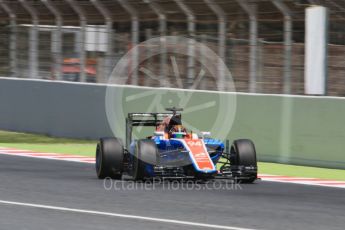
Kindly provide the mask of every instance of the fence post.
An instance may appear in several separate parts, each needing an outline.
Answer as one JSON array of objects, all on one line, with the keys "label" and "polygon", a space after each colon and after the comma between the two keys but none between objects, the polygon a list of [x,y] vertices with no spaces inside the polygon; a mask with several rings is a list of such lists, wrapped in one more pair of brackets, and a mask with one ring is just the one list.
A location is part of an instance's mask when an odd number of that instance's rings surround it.
[{"label": "fence post", "polygon": [[75,0],[66,0],[77,14],[79,18],[80,24],[80,38],[79,36],[80,47],[79,52],[80,58],[79,63],[80,61],[80,82],[86,82],[86,71],[85,73],[86,65],[86,32],[87,20],[85,14],[82,9],[79,5]]},{"label": "fence post", "polygon": [[63,80],[62,75],[62,61],[63,63],[62,56],[62,30],[63,20],[61,15],[59,11],[53,4],[50,0],[41,0],[54,16],[55,17],[56,29],[54,32],[52,40],[53,44],[52,45],[52,51],[55,57],[55,63],[53,73],[55,74],[56,72],[56,79],[59,80]]},{"label": "fence post", "polygon": [[106,26],[107,40],[107,41],[104,66],[104,73],[103,80],[106,81],[108,80],[111,74],[112,70],[112,61],[111,59],[113,55],[112,50],[113,46],[112,45],[112,36],[113,30],[112,32],[113,26],[113,19],[110,12],[109,11],[103,4],[103,3],[98,0],[91,0],[92,3],[102,15],[104,18]]},{"label": "fence post", "polygon": [[[162,37],[166,36],[167,24],[166,20],[166,16],[163,11],[161,7],[155,2],[151,0],[144,0],[144,2],[147,2],[152,10],[153,10],[158,17],[159,21],[159,26],[160,36]],[[160,38],[161,39],[160,46],[160,72],[161,78],[166,77],[166,68],[165,66],[167,62],[167,50],[165,41]]]},{"label": "fence post", "polygon": [[38,73],[38,27],[39,21],[37,13],[35,9],[25,0],[19,0],[23,7],[27,10],[30,15],[32,19],[32,27],[30,27],[29,46],[29,58],[30,74],[31,78],[39,78]]},{"label": "fence post", "polygon": [[[227,21],[225,13],[221,7],[219,7],[214,0],[204,0],[205,2],[212,11],[217,15],[218,21],[218,55],[221,59],[224,63],[225,62],[226,48],[226,21]],[[225,70],[221,67],[223,67],[222,63],[218,63],[218,79],[217,84],[219,89],[224,90],[224,86],[226,85],[225,78],[224,73],[225,75]]]},{"label": "fence post", "polygon": [[[131,18],[131,26],[132,48],[136,47],[138,45],[139,41],[139,20],[138,13],[135,8],[132,7],[127,1],[123,0],[117,0],[126,11],[130,14]],[[139,55],[138,50],[137,48],[132,50],[132,68],[130,68],[132,71],[132,83],[135,85],[139,84],[138,83],[138,70],[137,68],[139,64]]]},{"label": "fence post", "polygon": [[263,81],[263,65],[264,67],[263,63],[264,55],[263,50],[264,40],[262,39],[258,39],[257,46],[257,75],[256,92],[261,93],[263,93],[263,87],[262,89]]},{"label": "fence post", "polygon": [[328,41],[328,11],[326,7],[320,6],[314,6],[306,8],[305,25],[305,48],[304,81],[304,90],[305,94],[320,95],[327,95],[328,56],[328,49],[327,45]]},{"label": "fence post", "polygon": [[248,0],[237,0],[238,3],[244,11],[248,14],[250,22],[249,29],[250,48],[249,63],[249,70],[250,74],[249,85],[249,92],[254,93],[258,92],[257,91],[257,53],[258,55],[257,49],[258,29],[257,14],[255,5],[249,4]]},{"label": "fence post", "polygon": [[193,85],[194,77],[195,73],[195,62],[194,58],[195,50],[195,42],[194,38],[195,34],[195,17],[193,13],[189,8],[183,1],[184,0],[174,0],[182,11],[186,15],[188,23],[188,31],[190,38],[188,44],[188,52],[187,50],[188,55],[187,68],[188,68],[187,79],[187,86],[190,87]]},{"label": "fence post", "polygon": [[292,14],[289,8],[280,0],[271,0],[276,7],[281,11],[284,16],[284,68],[283,93],[286,94],[290,94],[291,92],[291,69],[292,47]]},{"label": "fence post", "polygon": [[[145,53],[146,57],[144,58],[147,58],[146,62],[148,67],[150,68],[152,65],[152,59],[149,58],[151,57],[153,53],[151,49],[151,47],[147,48],[149,49],[145,49]],[[152,34],[152,30],[151,28],[147,28],[146,30],[145,28],[145,40],[149,40],[151,39],[153,35]],[[144,77],[144,85],[148,84],[146,83],[149,82],[151,81],[148,81],[147,77]],[[146,44],[150,46],[151,44],[152,46],[151,42],[149,43],[146,42]]]},{"label": "fence post", "polygon": [[9,46],[9,50],[10,68],[11,76],[14,77],[18,77],[17,58],[17,27],[16,20],[17,20],[16,16],[7,4],[2,0],[0,0],[0,5],[9,16],[10,22],[10,27]]},{"label": "fence post", "polygon": [[[207,53],[206,49],[207,45],[207,35],[205,34],[201,34],[201,43],[204,45],[200,48],[202,49],[199,51],[201,55],[201,59],[202,63],[206,63],[207,59],[206,56],[207,58]],[[201,81],[200,85],[200,89],[205,90],[207,90],[207,84],[208,86],[207,78],[206,78],[202,81]]]}]

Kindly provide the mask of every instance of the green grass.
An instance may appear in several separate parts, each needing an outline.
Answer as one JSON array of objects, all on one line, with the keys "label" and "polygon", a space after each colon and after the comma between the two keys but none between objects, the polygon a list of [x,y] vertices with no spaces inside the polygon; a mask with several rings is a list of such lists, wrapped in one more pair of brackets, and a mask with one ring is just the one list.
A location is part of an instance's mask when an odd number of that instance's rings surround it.
[{"label": "green grass", "polygon": [[0,147],[10,147],[20,149],[31,150],[41,152],[47,152],[60,153],[80,155],[89,156],[94,156],[95,152],[96,145],[96,141],[74,139],[60,138],[51,137],[42,135],[23,133],[14,132],[0,131]]},{"label": "green grass", "polygon": [[[96,141],[60,138],[50,137],[42,135],[24,133],[0,131],[0,147],[10,147],[20,149],[31,150],[41,152],[47,152],[71,154],[89,156],[95,156]],[[290,165],[259,162],[259,173],[263,174],[282,175],[287,176],[308,177],[339,180],[345,181],[345,170],[328,169],[312,167]]]},{"label": "green grass", "polygon": [[323,179],[328,179],[345,181],[345,170],[331,169],[323,168],[311,167],[292,165],[281,164],[260,162],[258,165],[259,169],[259,173],[277,175],[291,176],[304,177],[318,178]]}]

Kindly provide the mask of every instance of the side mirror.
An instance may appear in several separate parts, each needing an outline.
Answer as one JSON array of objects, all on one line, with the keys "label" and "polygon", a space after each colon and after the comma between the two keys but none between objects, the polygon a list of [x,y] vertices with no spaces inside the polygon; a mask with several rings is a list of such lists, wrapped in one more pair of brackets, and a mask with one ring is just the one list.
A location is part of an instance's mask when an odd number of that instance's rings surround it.
[{"label": "side mirror", "polygon": [[162,131],[155,131],[154,134],[154,136],[164,136],[164,132]]},{"label": "side mirror", "polygon": [[211,133],[209,132],[203,132],[203,130],[200,134],[200,138],[205,139],[206,138],[210,138],[211,137]]}]

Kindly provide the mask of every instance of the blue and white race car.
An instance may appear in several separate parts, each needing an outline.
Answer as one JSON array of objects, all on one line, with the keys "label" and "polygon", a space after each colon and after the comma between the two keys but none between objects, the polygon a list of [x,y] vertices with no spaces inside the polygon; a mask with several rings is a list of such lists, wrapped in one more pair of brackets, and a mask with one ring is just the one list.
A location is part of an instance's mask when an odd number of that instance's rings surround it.
[{"label": "blue and white race car", "polygon": [[[129,113],[126,122],[126,142],[125,147],[121,139],[115,137],[101,138],[97,145],[96,154],[96,170],[98,178],[102,179],[109,177],[116,179],[121,179],[123,174],[129,176],[134,180],[141,180],[153,178],[192,179],[230,179],[247,183],[253,183],[257,178],[257,164],[255,147],[252,141],[247,139],[234,140],[230,148],[228,140],[224,142],[210,137],[210,133],[204,132],[199,134],[187,131],[182,124],[182,116],[179,112],[183,109],[172,108],[168,108],[169,113]],[[154,127],[153,135],[144,139],[132,140],[132,133],[133,127],[148,126]]]}]

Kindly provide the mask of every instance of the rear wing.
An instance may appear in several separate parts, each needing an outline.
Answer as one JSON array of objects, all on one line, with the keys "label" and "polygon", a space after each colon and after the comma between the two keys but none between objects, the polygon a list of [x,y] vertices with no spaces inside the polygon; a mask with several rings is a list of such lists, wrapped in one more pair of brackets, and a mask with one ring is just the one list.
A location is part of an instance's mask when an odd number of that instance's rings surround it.
[{"label": "rear wing", "polygon": [[[132,133],[133,127],[138,127],[142,126],[153,127],[157,128],[162,122],[164,118],[168,116],[173,116],[174,112],[170,113],[128,113],[128,117],[126,119],[126,145],[128,149],[130,147],[129,146],[132,141]],[[176,111],[175,110],[175,114],[181,115],[180,113],[176,113]]]}]

